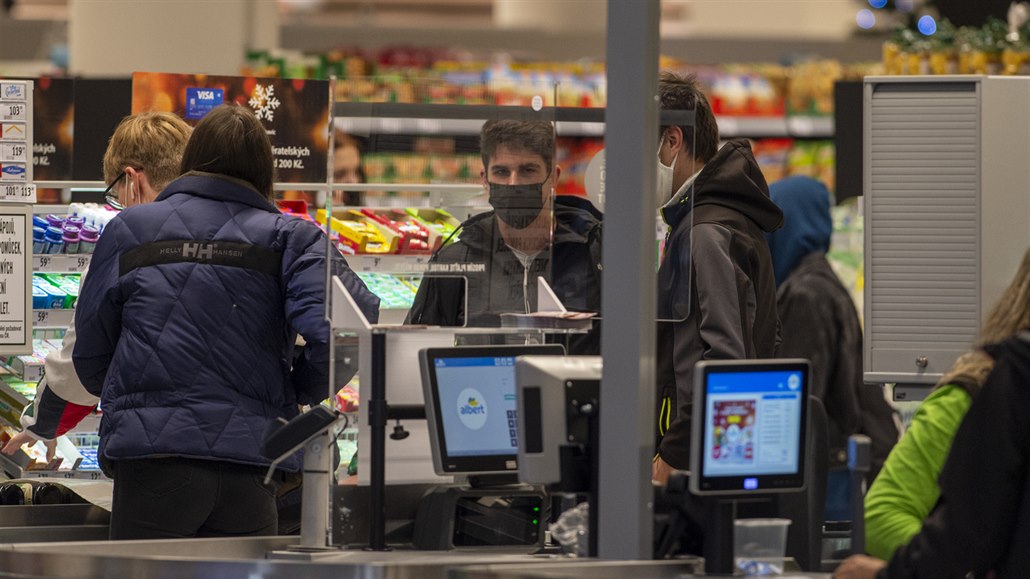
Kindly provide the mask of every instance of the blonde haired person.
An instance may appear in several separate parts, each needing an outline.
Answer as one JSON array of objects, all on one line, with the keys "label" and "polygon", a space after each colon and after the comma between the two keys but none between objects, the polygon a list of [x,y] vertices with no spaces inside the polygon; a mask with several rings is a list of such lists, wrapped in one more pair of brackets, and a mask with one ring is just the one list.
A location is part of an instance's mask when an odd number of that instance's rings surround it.
[{"label": "blonde haired person", "polygon": [[[191,127],[175,114],[147,112],[124,118],[113,133],[103,159],[104,180],[108,185],[107,195],[113,206],[126,207],[152,201],[166,185],[178,176],[183,151],[192,131]],[[21,418],[22,431],[14,436],[3,448],[4,454],[12,454],[24,444],[41,440],[50,442],[70,430],[94,409],[100,399],[87,391],[77,377],[72,362],[75,335],[74,318],[64,337],[61,349],[50,354],[45,362],[45,376],[38,385],[34,402],[25,409]],[[48,459],[53,456],[53,443],[48,445]]]},{"label": "blonde haired person", "polygon": [[1018,271],[984,320],[973,350],[959,357],[938,383],[931,394],[919,407],[910,427],[888,457],[881,472],[872,485],[865,499],[867,552],[877,559],[855,557],[842,567],[840,577],[870,577],[885,564],[881,560],[890,560],[899,548],[909,543],[923,528],[924,521],[938,503],[941,493],[938,480],[960,425],[995,365],[995,360],[981,348],[1004,341],[1030,326],[1030,250],[1026,251]]},{"label": "blonde haired person", "polygon": [[116,209],[153,201],[166,185],[179,176],[183,149],[192,132],[191,127],[177,115],[160,112],[147,112],[124,118],[114,132],[103,158],[104,179],[108,186],[109,198],[117,199]]}]

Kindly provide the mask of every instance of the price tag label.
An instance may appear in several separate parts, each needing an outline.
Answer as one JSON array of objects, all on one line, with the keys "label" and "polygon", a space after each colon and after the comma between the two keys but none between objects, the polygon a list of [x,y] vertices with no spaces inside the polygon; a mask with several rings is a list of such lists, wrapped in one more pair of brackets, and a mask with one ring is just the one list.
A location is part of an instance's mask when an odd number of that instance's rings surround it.
[{"label": "price tag label", "polygon": [[50,320],[50,310],[34,310],[34,321],[35,325],[46,325]]},{"label": "price tag label", "polygon": [[90,256],[77,256],[73,257],[69,257],[69,264],[67,270],[69,272],[75,273],[82,272],[89,264],[90,260]]},{"label": "price tag label", "polygon": [[0,121],[0,140],[27,142],[28,132],[26,123],[13,121]]},{"label": "price tag label", "polygon": [[25,103],[13,102],[9,103],[5,102],[0,104],[0,120],[7,121],[25,121],[27,116],[27,106]]},{"label": "price tag label", "polygon": [[15,201],[21,203],[36,203],[36,198],[37,192],[35,184],[18,183],[4,183],[0,182],[0,201]]},{"label": "price tag label", "polygon": [[27,81],[9,81],[5,80],[0,83],[0,101],[28,101],[28,90]]},{"label": "price tag label", "polygon": [[49,271],[49,267],[52,262],[52,257],[48,255],[33,255],[33,271],[38,272]]},{"label": "price tag label", "polygon": [[40,272],[67,273],[80,273],[86,269],[90,262],[91,255],[87,254],[83,255],[75,255],[59,254],[55,255],[43,254],[35,254],[33,257],[33,272]]},{"label": "price tag label", "polygon": [[26,181],[28,176],[27,171],[27,164],[23,162],[0,162],[0,181]]},{"label": "price tag label", "polygon": [[24,143],[4,143],[0,143],[0,162],[8,161],[27,162],[28,145]]},{"label": "price tag label", "polygon": [[815,131],[815,123],[813,119],[809,117],[790,117],[789,121],[791,134],[801,136],[812,136]]},{"label": "price tag label", "polygon": [[739,135],[740,131],[738,122],[735,118],[729,117],[717,117],[717,123],[720,133],[725,133],[734,136]]}]

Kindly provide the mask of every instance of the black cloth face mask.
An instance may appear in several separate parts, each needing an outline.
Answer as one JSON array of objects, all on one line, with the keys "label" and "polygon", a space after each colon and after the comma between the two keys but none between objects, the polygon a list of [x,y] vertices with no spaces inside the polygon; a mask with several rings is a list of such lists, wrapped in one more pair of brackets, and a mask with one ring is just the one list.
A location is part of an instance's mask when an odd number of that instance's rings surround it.
[{"label": "black cloth face mask", "polygon": [[515,229],[523,229],[529,226],[540,214],[544,207],[543,188],[543,182],[534,184],[518,184],[514,185],[494,183],[489,183],[489,202],[498,217],[509,226]]}]

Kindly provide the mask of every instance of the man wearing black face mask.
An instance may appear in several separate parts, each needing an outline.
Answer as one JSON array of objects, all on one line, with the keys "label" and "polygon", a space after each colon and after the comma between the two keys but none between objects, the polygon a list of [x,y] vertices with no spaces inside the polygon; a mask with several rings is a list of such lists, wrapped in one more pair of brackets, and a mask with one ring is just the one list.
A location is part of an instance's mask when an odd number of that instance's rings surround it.
[{"label": "man wearing black face mask", "polygon": [[[600,307],[600,213],[584,198],[554,194],[554,185],[560,174],[560,168],[554,165],[555,136],[552,125],[544,121],[492,120],[484,124],[480,137],[484,167],[482,175],[492,210],[472,217],[463,224],[456,234],[458,241],[439,250],[431,259],[430,270],[422,283],[405,323],[453,326],[499,326],[501,313],[528,313],[536,310],[537,278],[543,275],[568,310],[598,312]],[[599,353],[599,336],[594,332],[586,338],[573,341],[569,349],[575,353]]]}]

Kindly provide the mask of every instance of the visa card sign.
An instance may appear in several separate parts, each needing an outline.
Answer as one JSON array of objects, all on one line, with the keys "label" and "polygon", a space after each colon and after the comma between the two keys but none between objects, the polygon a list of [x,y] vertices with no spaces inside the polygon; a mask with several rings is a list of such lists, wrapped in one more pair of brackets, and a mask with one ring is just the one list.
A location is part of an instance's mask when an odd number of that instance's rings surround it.
[{"label": "visa card sign", "polygon": [[224,91],[221,89],[188,87],[186,90],[186,99],[185,118],[188,120],[197,120],[203,118],[210,110],[224,103]]},{"label": "visa card sign", "polygon": [[231,103],[251,109],[265,128],[272,145],[277,183],[322,183],[326,181],[330,100],[328,81],[305,79],[264,78],[249,76],[223,76],[192,74],[137,72],[133,74],[132,112],[161,111],[175,113],[194,126],[209,112],[224,103]]}]

